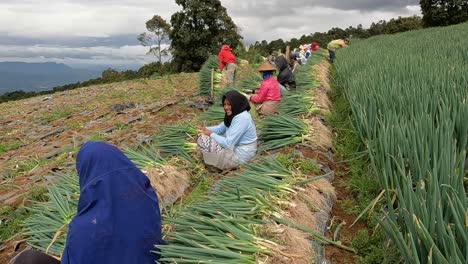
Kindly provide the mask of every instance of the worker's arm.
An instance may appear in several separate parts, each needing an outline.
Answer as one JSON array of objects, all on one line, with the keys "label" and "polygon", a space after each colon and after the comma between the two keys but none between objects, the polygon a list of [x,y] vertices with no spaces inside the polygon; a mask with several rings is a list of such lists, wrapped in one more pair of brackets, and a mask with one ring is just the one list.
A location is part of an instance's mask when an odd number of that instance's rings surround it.
[{"label": "worker's arm", "polygon": [[229,128],[226,132],[225,137],[219,135],[213,132],[210,137],[212,138],[219,144],[224,148],[232,150],[238,145],[248,128],[249,123],[244,117],[244,115],[240,114],[234,117]]}]

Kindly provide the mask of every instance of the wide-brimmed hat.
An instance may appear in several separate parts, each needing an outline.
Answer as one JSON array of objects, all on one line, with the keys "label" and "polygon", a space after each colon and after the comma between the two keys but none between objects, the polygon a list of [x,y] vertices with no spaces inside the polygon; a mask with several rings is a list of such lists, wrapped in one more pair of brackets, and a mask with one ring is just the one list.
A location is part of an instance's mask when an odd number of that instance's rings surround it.
[{"label": "wide-brimmed hat", "polygon": [[258,69],[259,72],[266,71],[276,71],[276,67],[271,64],[267,61],[265,61]]}]

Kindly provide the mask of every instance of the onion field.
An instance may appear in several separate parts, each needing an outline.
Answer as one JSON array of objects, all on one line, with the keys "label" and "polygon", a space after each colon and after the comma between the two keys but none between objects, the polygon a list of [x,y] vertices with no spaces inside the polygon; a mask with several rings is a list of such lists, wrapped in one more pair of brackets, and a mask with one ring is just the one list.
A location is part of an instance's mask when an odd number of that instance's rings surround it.
[{"label": "onion field", "polygon": [[455,26],[416,31],[390,36],[378,36],[365,41],[354,41],[350,47],[339,51],[337,57],[335,84],[343,89],[351,107],[356,132],[368,150],[372,166],[384,193],[380,201],[381,211],[379,222],[398,248],[406,263],[467,263],[468,259],[467,163],[468,137],[468,50],[466,44],[468,37],[468,23]]}]

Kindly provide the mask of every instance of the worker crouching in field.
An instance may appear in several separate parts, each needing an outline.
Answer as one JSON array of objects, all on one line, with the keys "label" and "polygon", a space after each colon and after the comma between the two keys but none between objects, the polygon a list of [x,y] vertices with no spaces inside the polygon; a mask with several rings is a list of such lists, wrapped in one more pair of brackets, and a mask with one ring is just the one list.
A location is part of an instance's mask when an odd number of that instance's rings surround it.
[{"label": "worker crouching in field", "polygon": [[77,155],[76,166],[79,177],[80,193],[76,215],[69,224],[65,248],[60,261],[39,251],[31,250],[25,250],[15,258],[13,264],[59,264],[112,263],[128,264],[141,263],[154,263],[160,256],[152,252],[158,251],[155,246],[163,244],[161,233],[161,219],[157,195],[151,186],[148,179],[122,152],[115,147],[103,142],[87,142],[80,150]]},{"label": "worker crouching in field", "polygon": [[235,73],[237,69],[238,68],[236,59],[234,55],[231,51],[232,49],[228,46],[230,45],[222,45],[220,52],[218,54],[218,60],[219,66],[218,71],[221,71],[226,68],[226,72],[227,84],[232,84],[234,81],[235,77]]},{"label": "worker crouching in field", "polygon": [[279,71],[277,78],[278,83],[284,87],[289,90],[295,90],[296,88],[296,84],[294,75],[292,71],[288,65],[287,60],[283,57],[285,56],[279,56],[276,60],[276,66],[278,69],[278,73]]},{"label": "worker crouching in field", "polygon": [[335,54],[336,50],[341,48],[343,47],[347,47],[349,40],[348,38],[344,39],[345,40],[341,39],[333,40],[332,41],[328,43],[327,47],[329,54],[329,61],[330,63],[334,63],[335,58]]},{"label": "worker crouching in field", "polygon": [[278,81],[273,77],[274,72],[276,71],[276,67],[272,65],[266,60],[258,69],[263,78],[263,80],[260,85],[260,89],[254,90],[252,95],[247,96],[250,101],[254,103],[259,114],[265,115],[269,115],[277,113],[279,108],[281,97],[280,89]]},{"label": "worker crouching in field", "polygon": [[216,126],[206,127],[199,125],[198,128],[200,135],[197,142],[203,156],[205,163],[222,170],[234,168],[249,161],[255,157],[257,149],[257,135],[255,125],[249,112],[250,106],[246,97],[237,91],[233,90],[228,92],[222,97],[222,102],[225,113],[224,121]]},{"label": "worker crouching in field", "polygon": [[157,195],[151,186],[147,177],[119,150],[115,147],[103,142],[87,142],[78,152],[76,166],[79,177],[80,193],[77,210],[77,214],[70,223],[61,264],[86,263],[120,263],[124,264],[139,263],[154,263],[159,256],[151,252],[155,250],[155,245],[160,245],[164,243],[161,236],[161,219]]}]

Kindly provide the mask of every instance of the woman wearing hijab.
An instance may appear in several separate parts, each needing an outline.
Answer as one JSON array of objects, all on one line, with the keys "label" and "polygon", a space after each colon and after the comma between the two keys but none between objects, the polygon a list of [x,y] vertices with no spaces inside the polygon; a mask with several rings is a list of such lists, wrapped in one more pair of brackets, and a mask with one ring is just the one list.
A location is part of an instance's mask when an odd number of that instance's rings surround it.
[{"label": "woman wearing hijab", "polygon": [[160,257],[156,254],[151,252],[156,250],[155,245],[160,245],[164,242],[161,237],[161,219],[157,196],[148,179],[122,152],[115,147],[102,142],[87,142],[80,150],[77,156],[76,167],[79,175],[80,195],[78,203],[77,214],[70,223],[65,246],[61,261],[62,264],[118,263],[126,264],[141,263],[153,263]]},{"label": "woman wearing hijab", "polygon": [[77,214],[69,225],[65,248],[62,256],[61,261],[39,251],[28,249],[22,252],[12,260],[14,264],[94,264],[117,263],[121,264],[152,263],[159,259],[159,255],[151,252],[157,251],[154,245],[160,245],[164,243],[161,237],[161,220],[157,196],[152,188],[148,179],[120,150],[108,144],[101,142],[87,142],[80,150],[77,156],[76,167],[79,175],[80,195],[78,203]]},{"label": "woman wearing hijab", "polygon": [[295,90],[296,88],[296,84],[294,75],[292,71],[289,67],[287,62],[284,56],[279,56],[276,60],[276,65],[278,69],[279,73],[278,72],[277,80],[279,84],[285,87],[289,90]]},{"label": "woman wearing hijab", "polygon": [[197,126],[201,135],[198,139],[198,144],[206,164],[210,165],[222,170],[234,168],[253,159],[256,153],[257,147],[257,137],[255,125],[249,112],[250,106],[246,97],[237,91],[233,90],[227,92],[222,98],[222,102],[225,113],[224,121],[218,125],[209,127]]},{"label": "woman wearing hijab", "polygon": [[279,84],[277,80],[272,76],[277,69],[266,60],[258,69],[258,70],[262,76],[263,80],[260,85],[260,89],[254,90],[252,96],[249,96],[249,100],[256,104],[256,108],[259,114],[266,115],[270,115],[278,112],[278,110],[281,98],[281,94]]}]

